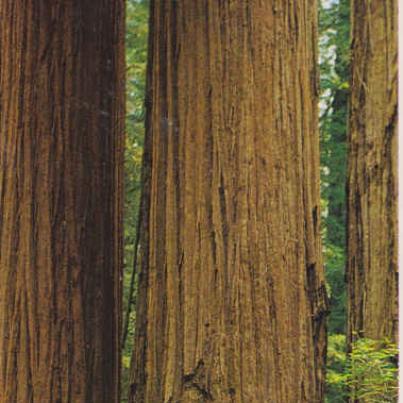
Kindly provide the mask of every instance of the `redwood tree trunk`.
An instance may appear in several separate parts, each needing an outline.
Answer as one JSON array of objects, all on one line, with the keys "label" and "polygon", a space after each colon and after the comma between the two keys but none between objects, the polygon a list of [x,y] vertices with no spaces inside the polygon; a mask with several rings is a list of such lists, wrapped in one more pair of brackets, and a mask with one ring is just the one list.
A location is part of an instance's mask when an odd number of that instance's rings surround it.
[{"label": "redwood tree trunk", "polygon": [[376,339],[387,337],[396,341],[398,328],[397,323],[398,318],[397,293],[398,282],[397,273],[397,0],[354,0],[352,4],[352,67],[350,128],[349,139],[348,194],[348,256],[347,275],[349,296],[348,301],[348,336],[350,344],[358,335]]},{"label": "redwood tree trunk", "polygon": [[82,0],[78,1],[56,0],[0,0],[0,46],[1,50],[0,79],[0,396],[0,402],[37,403],[53,402],[66,403],[105,403],[118,402],[121,251],[121,195],[124,89],[123,30],[124,26],[123,1]]},{"label": "redwood tree trunk", "polygon": [[325,314],[327,306],[323,277],[319,228],[319,158],[317,120],[316,3],[306,0],[288,2],[268,1],[153,0],[151,10],[143,203],[142,240],[142,262],[139,278],[136,331],[130,402],[323,402],[323,376],[325,349]]}]

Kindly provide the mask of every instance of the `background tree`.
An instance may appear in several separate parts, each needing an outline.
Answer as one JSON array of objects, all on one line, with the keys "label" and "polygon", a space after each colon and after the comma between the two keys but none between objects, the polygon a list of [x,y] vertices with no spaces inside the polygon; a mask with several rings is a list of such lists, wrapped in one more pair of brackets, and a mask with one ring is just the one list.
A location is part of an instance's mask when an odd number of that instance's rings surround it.
[{"label": "background tree", "polygon": [[348,191],[348,254],[347,277],[349,286],[348,291],[348,339],[350,343],[360,336],[375,339],[386,337],[397,341],[397,169],[396,164],[397,154],[397,0],[357,0],[352,2],[352,41],[351,108],[349,139]]},{"label": "background tree", "polygon": [[130,402],[213,401],[243,401],[310,402],[323,400],[326,293],[323,281],[319,223],[319,141],[317,133],[316,5],[304,0],[291,3],[259,2],[171,2],[156,0],[151,2],[146,134],[143,174],[144,185],[141,235],[142,261],[139,276],[135,345]]},{"label": "background tree", "polygon": [[328,318],[327,382],[326,393],[326,402],[346,402],[347,389],[344,382],[347,358],[345,340],[347,315],[346,310],[346,287],[345,276],[346,254],[346,211],[347,137],[347,108],[349,93],[350,23],[349,19],[350,9],[349,0],[322,0],[320,4],[319,25],[319,51],[321,87],[320,98],[321,182],[322,228],[324,259],[327,286],[330,297],[330,314]]},{"label": "background tree", "polygon": [[321,180],[322,229],[324,260],[327,286],[330,297],[330,314],[328,318],[328,328],[329,332],[327,356],[326,391],[326,402],[344,403],[347,397],[346,376],[348,358],[346,354],[347,294],[347,285],[345,280],[346,254],[346,199],[347,159],[347,112],[349,92],[350,44],[350,0],[322,0],[320,4],[319,25],[319,42],[320,80],[321,91],[320,96],[320,115],[319,122],[320,128]]},{"label": "background tree", "polygon": [[[322,0],[320,11],[320,41],[321,93],[320,103],[321,109],[320,121],[321,135],[322,200],[324,252],[327,282],[330,294],[331,312],[329,316],[329,341],[327,359],[328,366],[326,400],[333,403],[346,401],[346,398],[356,399],[366,395],[365,401],[396,401],[397,368],[391,357],[390,351],[395,351],[394,344],[387,340],[361,339],[349,344],[349,352],[346,356],[345,330],[346,314],[346,288],[344,270],[346,259],[345,236],[345,194],[344,190],[346,183],[346,139],[347,105],[349,96],[348,79],[350,49],[349,30],[349,14],[350,2],[343,0]],[[384,203],[378,199],[367,198],[368,203]],[[361,46],[365,46],[369,37],[361,41]],[[376,67],[381,70],[386,68],[386,64]],[[374,253],[373,249],[368,245],[368,253]],[[357,24],[363,21],[360,15]],[[387,91],[385,86],[381,91]]]},{"label": "background tree", "polygon": [[141,186],[141,163],[144,141],[144,124],[145,112],[144,108],[145,78],[147,54],[148,21],[149,5],[147,0],[127,0],[126,6],[126,112],[125,183],[124,255],[124,264],[123,299],[124,315],[122,341],[122,402],[126,402],[129,383],[129,374],[130,360],[132,352],[135,323],[135,315],[137,272],[138,261],[139,213]]},{"label": "background tree", "polygon": [[120,293],[122,188],[124,88],[123,1],[45,1],[1,0],[0,46],[1,50],[0,91],[0,402],[41,403],[45,402],[104,403],[118,402],[119,362]]},{"label": "background tree", "polygon": [[331,2],[321,0],[320,7],[320,39],[319,43],[320,55],[321,88],[320,105],[321,163],[321,185],[324,255],[327,281],[329,286],[330,298],[329,333],[333,334],[346,334],[346,290],[345,275],[346,253],[346,204],[347,138],[347,107],[349,92],[349,69],[350,43],[349,0],[339,0]]}]

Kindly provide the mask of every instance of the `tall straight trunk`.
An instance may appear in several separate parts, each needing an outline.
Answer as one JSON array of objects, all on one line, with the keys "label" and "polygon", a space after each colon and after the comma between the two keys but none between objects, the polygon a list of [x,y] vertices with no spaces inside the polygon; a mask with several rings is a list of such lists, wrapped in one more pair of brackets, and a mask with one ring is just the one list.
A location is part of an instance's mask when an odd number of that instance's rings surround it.
[{"label": "tall straight trunk", "polygon": [[315,1],[301,0],[291,2],[263,1],[153,0],[151,4],[146,134],[144,168],[143,216],[141,238],[142,262],[140,272],[130,402],[323,402],[323,376],[325,349],[325,316],[327,305],[323,276],[319,227],[319,158],[317,120],[317,80],[316,61],[317,19]]},{"label": "tall straight trunk", "polygon": [[21,0],[0,0],[0,46],[1,50],[0,79],[0,384],[0,401],[24,403],[105,403],[118,402],[121,253],[121,196],[124,96],[124,36],[123,1],[84,0],[80,1],[54,0],[27,1]]},{"label": "tall straight trunk", "polygon": [[351,103],[349,143],[348,186],[348,258],[347,269],[348,291],[348,337],[350,344],[358,335],[376,339],[386,337],[396,340],[398,328],[397,291],[398,284],[397,273],[397,0],[354,0],[352,4],[352,41]]}]

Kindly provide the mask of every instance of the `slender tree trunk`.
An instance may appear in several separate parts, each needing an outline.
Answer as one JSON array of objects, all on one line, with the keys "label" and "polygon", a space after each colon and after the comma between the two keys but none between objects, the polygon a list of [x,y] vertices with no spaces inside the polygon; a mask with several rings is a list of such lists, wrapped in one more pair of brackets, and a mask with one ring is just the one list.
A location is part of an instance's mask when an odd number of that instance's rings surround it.
[{"label": "slender tree trunk", "polygon": [[0,0],[0,46],[1,50],[0,97],[0,374],[0,401],[24,403],[105,403],[118,402],[121,253],[121,197],[124,89],[123,30],[124,26],[123,1],[82,0],[78,1],[56,0],[48,1]]},{"label": "slender tree trunk", "polygon": [[397,114],[397,0],[354,0],[352,4],[352,57],[351,108],[349,142],[348,191],[348,256],[347,277],[349,286],[348,311],[348,336],[350,344],[357,336],[376,338],[388,337],[397,341],[397,285]]},{"label": "slender tree trunk", "polygon": [[316,21],[316,4],[306,0],[289,2],[265,1],[153,0],[151,10],[144,178],[142,240],[142,262],[140,273],[130,402],[323,402],[323,376],[325,349],[325,315],[327,303],[323,277],[319,228],[319,158],[317,122]]}]

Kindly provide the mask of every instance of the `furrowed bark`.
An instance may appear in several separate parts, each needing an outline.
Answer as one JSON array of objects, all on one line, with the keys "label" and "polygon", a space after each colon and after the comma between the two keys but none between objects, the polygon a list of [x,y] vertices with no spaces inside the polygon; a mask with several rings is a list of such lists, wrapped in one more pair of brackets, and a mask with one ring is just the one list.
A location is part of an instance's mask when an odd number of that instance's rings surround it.
[{"label": "furrowed bark", "polygon": [[350,117],[348,183],[348,261],[347,270],[348,292],[348,340],[350,345],[358,337],[367,337],[377,339],[386,337],[397,342],[398,322],[398,313],[397,224],[397,1],[393,0],[352,1],[352,59],[351,82],[351,110]]},{"label": "furrowed bark", "polygon": [[317,20],[315,2],[302,0],[291,2],[265,1],[171,1],[153,0],[151,6],[146,135],[144,165],[143,213],[135,344],[129,402],[322,402],[324,385],[326,291],[324,285],[319,226],[319,146],[317,116]]},{"label": "furrowed bark", "polygon": [[122,239],[122,180],[124,105],[124,1],[83,0],[79,1],[54,0],[50,1],[0,0],[0,7],[0,251],[0,401],[24,403],[105,403],[118,402],[121,293]]}]

